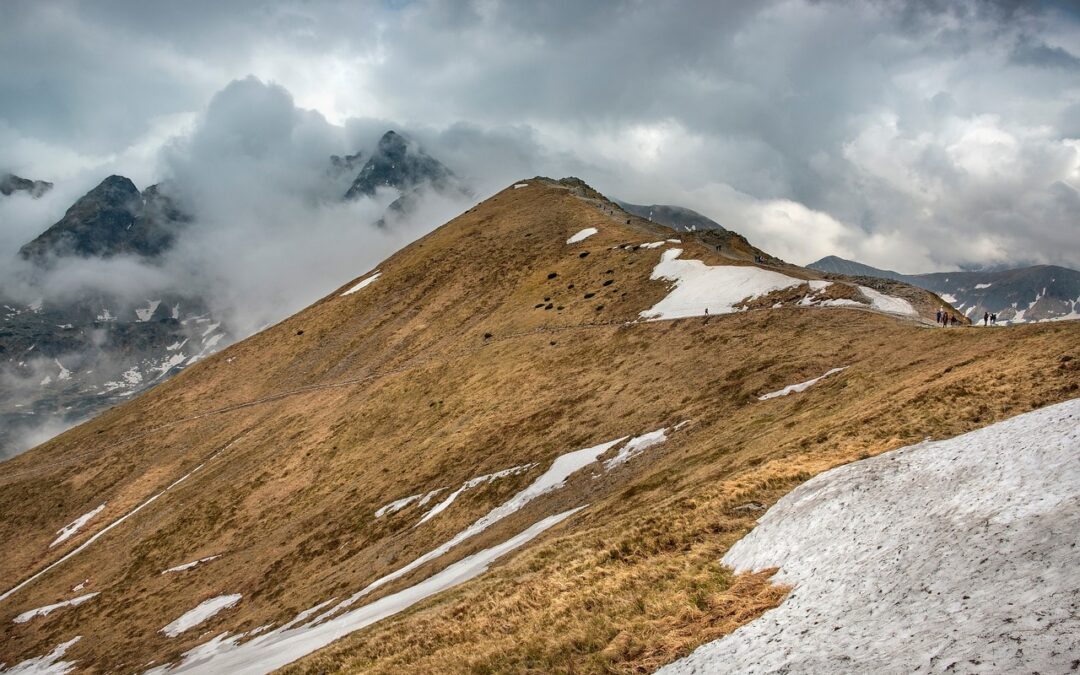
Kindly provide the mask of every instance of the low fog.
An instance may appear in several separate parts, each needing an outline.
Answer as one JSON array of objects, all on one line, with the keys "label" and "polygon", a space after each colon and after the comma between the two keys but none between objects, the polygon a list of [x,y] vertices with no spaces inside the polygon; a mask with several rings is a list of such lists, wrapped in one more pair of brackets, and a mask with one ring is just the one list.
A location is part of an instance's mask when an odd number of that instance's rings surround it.
[{"label": "low fog", "polygon": [[17,249],[61,217],[65,208],[104,177],[99,171],[61,182],[40,200],[18,195],[0,201],[1,255],[6,261],[0,281],[4,296],[23,303],[58,301],[101,292],[135,307],[164,293],[189,295],[207,300],[216,318],[225,320],[235,335],[241,338],[288,316],[376,265],[389,255],[469,207],[474,202],[427,191],[414,212],[381,228],[374,225],[398,194],[394,189],[381,190],[373,199],[342,200],[358,169],[346,174],[332,172],[330,156],[361,152],[366,160],[382,133],[392,128],[410,136],[461,176],[480,196],[500,188],[499,181],[532,167],[511,157],[505,172],[499,170],[500,139],[457,127],[439,133],[408,129],[379,120],[351,120],[345,126],[333,125],[316,112],[299,109],[283,87],[250,78],[235,81],[216,94],[189,132],[167,140],[155,162],[156,170],[136,184],[140,190],[158,181],[195,220],[181,227],[176,243],[160,260],[148,261],[126,255],[108,259],[64,258],[45,272],[17,258]]}]

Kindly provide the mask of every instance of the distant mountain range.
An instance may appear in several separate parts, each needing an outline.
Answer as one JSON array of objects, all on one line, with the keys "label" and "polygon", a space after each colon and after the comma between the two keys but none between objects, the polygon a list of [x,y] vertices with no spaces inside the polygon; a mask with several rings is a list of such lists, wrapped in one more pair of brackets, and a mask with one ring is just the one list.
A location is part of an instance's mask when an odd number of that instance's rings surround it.
[{"label": "distant mountain range", "polygon": [[[96,291],[55,301],[17,302],[0,289],[0,374],[19,386],[0,387],[0,459],[39,440],[31,430],[45,427],[58,430],[92,416],[234,342],[236,336],[226,320],[211,313],[214,298],[200,297],[180,288],[134,303]],[[41,273],[62,267],[71,259],[105,259],[126,255],[155,263],[172,248],[197,210],[197,204],[182,204],[168,183],[157,184],[140,191],[128,177],[111,175],[73,203],[62,218],[20,248],[19,255]],[[386,227],[411,212],[426,190],[456,196],[470,193],[452,171],[401,134],[387,130],[366,162],[361,153],[328,158],[327,181],[355,176],[343,200],[374,196],[380,187],[399,192],[378,223]],[[5,197],[22,191],[37,198],[53,186],[50,182],[29,180],[10,174],[0,177],[0,191]]]},{"label": "distant mountain range", "polygon": [[1005,270],[946,272],[912,275],[880,269],[834,256],[827,256],[807,266],[812,269],[833,274],[891,279],[900,281],[932,291],[961,311],[973,321],[979,321],[985,312],[996,313],[1000,321],[1026,322],[1080,318],[1080,272],[1060,266],[1042,265]]}]

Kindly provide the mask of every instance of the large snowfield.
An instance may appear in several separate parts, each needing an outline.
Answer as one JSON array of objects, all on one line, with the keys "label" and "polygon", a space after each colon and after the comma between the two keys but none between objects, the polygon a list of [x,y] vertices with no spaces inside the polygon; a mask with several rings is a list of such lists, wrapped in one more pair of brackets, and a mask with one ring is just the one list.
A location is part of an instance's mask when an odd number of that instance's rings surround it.
[{"label": "large snowfield", "polygon": [[766,513],[754,530],[731,549],[722,561],[740,571],[780,568],[773,581],[795,587],[783,603],[760,618],[659,671],[668,675],[699,673],[910,673],[914,672],[1063,673],[1074,669],[1080,654],[1080,413],[1080,398],[1010,419],[952,439],[918,444],[825,472],[788,494]]},{"label": "large snowfield", "polygon": [[640,313],[641,318],[662,320],[714,314],[723,314],[737,311],[735,304],[765,295],[773,291],[800,285],[807,282],[786,275],[752,266],[735,265],[709,266],[699,260],[681,260],[682,248],[667,249],[649,277],[655,280],[662,279],[675,282],[675,286],[667,296],[651,308]]}]

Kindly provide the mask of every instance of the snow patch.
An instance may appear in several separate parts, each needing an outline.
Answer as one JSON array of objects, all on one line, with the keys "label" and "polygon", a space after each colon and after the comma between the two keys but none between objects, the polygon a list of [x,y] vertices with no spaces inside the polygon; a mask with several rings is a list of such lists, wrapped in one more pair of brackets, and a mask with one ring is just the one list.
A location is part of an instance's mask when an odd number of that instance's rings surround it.
[{"label": "snow patch", "polygon": [[80,605],[99,595],[98,591],[64,601],[30,610],[22,613],[15,617],[13,621],[16,623],[24,623],[38,616],[45,616],[56,610],[66,607],[72,607]]},{"label": "snow patch", "polygon": [[[163,667],[148,671],[147,675],[163,675],[167,673],[229,673],[233,675],[260,675],[274,671],[325,646],[346,635],[398,613],[431,596],[467,581],[485,572],[492,562],[530,541],[546,530],[574,515],[584,507],[579,507],[543,519],[517,535],[497,545],[466,557],[417,584],[320,624],[316,622],[295,628],[281,628],[258,636],[245,643],[239,643],[240,636],[232,637],[222,634],[186,653],[182,662],[174,668]],[[316,608],[305,611],[312,614]]]},{"label": "snow patch", "polygon": [[683,250],[678,248],[665,251],[650,277],[654,280],[664,279],[675,282],[675,287],[665,298],[648,310],[642,311],[639,316],[648,319],[662,320],[704,315],[707,311],[711,314],[723,314],[737,311],[735,304],[765,295],[773,291],[800,285],[807,281],[752,266],[708,266],[699,260],[678,260]]},{"label": "snow patch", "polygon": [[187,630],[208,620],[220,612],[237,604],[243,596],[239,594],[218,596],[204,601],[194,608],[185,613],[177,619],[163,628],[159,631],[171,638],[179,635]]},{"label": "snow patch", "polygon": [[4,675],[63,675],[70,672],[75,666],[75,662],[64,662],[59,660],[69,648],[80,640],[82,636],[77,636],[59,645],[47,655],[30,659],[19,663],[8,669],[2,671]]},{"label": "snow patch", "polygon": [[161,574],[175,573],[188,570],[200,564],[220,558],[221,554],[206,557],[166,569]]},{"label": "snow patch", "polygon": [[529,183],[518,183],[513,186],[514,189],[518,189],[526,187],[528,187]]},{"label": "snow patch", "polygon": [[528,486],[444,543],[406,565],[376,580],[363,589],[341,603],[330,612],[349,606],[364,596],[384,585],[443,555],[463,541],[482,532],[491,526],[516,512],[535,499],[562,487],[569,476],[593,462],[606,451],[627,438],[623,437],[599,445],[567,453],[555,459],[547,471],[536,479]]},{"label": "snow patch", "polygon": [[761,396],[757,399],[760,401],[768,400],[774,398],[786,396],[792,393],[796,393],[804,391],[826,377],[840,372],[848,368],[846,367],[833,368],[820,376],[804,382],[787,386],[780,390],[768,393]]},{"label": "snow patch", "polygon": [[352,287],[341,294],[341,296],[346,296],[355,293],[369,285],[382,275],[377,269],[372,275],[364,279]]},{"label": "snow patch", "polygon": [[49,546],[51,548],[65,541],[75,534],[88,522],[105,508],[106,504],[105,502],[94,509],[80,516],[73,521],[56,532],[58,536]]},{"label": "snow patch", "polygon": [[729,550],[722,562],[740,571],[780,567],[774,581],[796,587],[780,607],[660,671],[669,675],[708,672],[1069,672],[1080,649],[1080,592],[1075,535],[1080,526],[1080,398],[1028,413],[949,440],[926,442],[833,469],[813,478],[784,497],[764,515],[756,528]]},{"label": "snow patch", "polygon": [[62,363],[58,359],[54,359],[55,365],[59,368],[59,372],[57,376],[57,381],[64,381],[70,379],[71,375],[71,371],[64,367]]},{"label": "snow patch", "polygon": [[[49,564],[15,586],[0,594],[0,601],[4,600],[56,567],[83,551],[108,532],[186,480],[192,475],[202,469],[205,465],[230,448],[239,438],[224,446],[207,460],[190,471],[119,518],[113,521],[93,535],[80,545],[53,563]],[[103,504],[98,510],[104,507]]]},{"label": "snow patch", "polygon": [[609,459],[604,462],[604,470],[609,471],[625,463],[645,450],[649,448],[667,441],[666,428],[661,429],[638,436],[633,438],[622,447],[615,456]]},{"label": "snow patch", "polygon": [[873,308],[883,312],[897,314],[913,316],[918,316],[918,314],[911,304],[906,300],[892,296],[888,296],[868,287],[862,286],[858,286],[859,290],[870,300]]},{"label": "snow patch", "polygon": [[418,501],[424,494],[420,494],[412,495],[389,503],[381,507],[375,511],[375,517],[380,518],[385,515],[394,513],[404,508],[415,501]]},{"label": "snow patch", "polygon": [[979,283],[974,286],[974,289],[979,290],[989,288],[994,284],[990,283]]},{"label": "snow patch", "polygon": [[664,245],[667,241],[662,240],[660,241],[650,242],[638,245],[641,249],[654,249]]},{"label": "snow patch", "polygon": [[467,481],[460,487],[441,502],[432,507],[420,520],[417,525],[423,523],[444,511],[464,492],[480,485],[493,482],[498,479],[526,472],[535,466],[535,464],[529,464],[509,468],[495,473],[474,478]]},{"label": "snow patch", "polygon": [[158,300],[155,300],[153,301],[148,301],[147,307],[134,309],[138,322],[148,322],[162,301]]},{"label": "snow patch", "polygon": [[598,229],[594,227],[590,227],[581,230],[566,240],[566,244],[572,244],[580,242],[591,236],[592,236],[598,233]]}]

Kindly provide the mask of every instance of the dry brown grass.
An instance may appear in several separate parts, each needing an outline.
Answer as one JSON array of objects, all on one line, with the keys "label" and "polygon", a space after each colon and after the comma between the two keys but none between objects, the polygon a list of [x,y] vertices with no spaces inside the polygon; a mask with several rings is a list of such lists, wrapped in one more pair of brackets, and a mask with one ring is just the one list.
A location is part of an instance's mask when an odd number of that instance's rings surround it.
[{"label": "dry brown grass", "polygon": [[[752,525],[755,514],[732,510],[746,501],[772,502],[800,482],[832,466],[922,439],[955,435],[1019,412],[1078,395],[1076,323],[989,330],[933,330],[868,312],[795,308],[702,319],[621,325],[665,295],[666,287],[647,278],[662,251],[616,247],[660,238],[666,232],[645,221],[612,217],[558,186],[504,191],[385,262],[379,281],[344,299],[337,294],[0,468],[0,540],[18,543],[0,553],[0,576],[13,583],[227,446],[208,466],[77,556],[0,605],[0,662],[37,656],[77,634],[87,636],[68,653],[85,668],[126,673],[177,655],[207,638],[197,630],[170,641],[157,631],[207,596],[242,592],[243,603],[205,624],[211,633],[282,621],[322,600],[350,593],[440,543],[532,480],[558,453],[691,420],[664,445],[599,480],[585,475],[385,590],[391,593],[548,515],[587,502],[590,507],[482,577],[350,637],[294,666],[297,670],[638,672],[650,669],[758,615],[784,595],[762,575],[733,579],[716,561]],[[414,509],[376,520],[372,512],[389,501],[525,462],[540,462],[534,471],[468,492],[446,513],[417,529]],[[86,577],[100,598],[20,626],[9,620],[19,612],[64,598]],[[850,368],[801,395],[760,403],[756,396],[840,365]],[[48,550],[54,530],[106,500],[108,509],[68,545]],[[180,575],[160,575],[164,568],[218,552],[223,558]],[[688,255],[719,263],[721,254],[682,235]],[[567,236],[591,224],[602,232],[578,246],[564,246]]]}]

